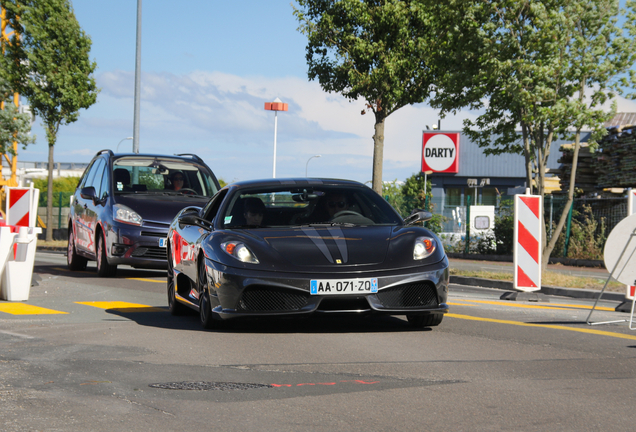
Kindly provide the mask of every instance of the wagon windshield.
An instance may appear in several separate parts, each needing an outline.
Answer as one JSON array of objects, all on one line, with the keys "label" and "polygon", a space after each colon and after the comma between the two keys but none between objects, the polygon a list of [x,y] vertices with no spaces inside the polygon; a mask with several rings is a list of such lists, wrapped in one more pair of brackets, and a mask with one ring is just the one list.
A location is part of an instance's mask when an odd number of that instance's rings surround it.
[{"label": "wagon windshield", "polygon": [[289,227],[304,226],[336,226],[397,225],[402,223],[402,219],[390,205],[371,189],[361,187],[321,186],[319,187],[297,187],[283,188],[279,187],[242,189],[231,198],[222,218],[225,228]]},{"label": "wagon windshield", "polygon": [[158,157],[147,157],[133,156],[120,158],[113,162],[113,185],[115,194],[136,193],[164,194],[181,193],[211,197],[218,191],[215,182],[208,170],[196,163],[183,160]]}]

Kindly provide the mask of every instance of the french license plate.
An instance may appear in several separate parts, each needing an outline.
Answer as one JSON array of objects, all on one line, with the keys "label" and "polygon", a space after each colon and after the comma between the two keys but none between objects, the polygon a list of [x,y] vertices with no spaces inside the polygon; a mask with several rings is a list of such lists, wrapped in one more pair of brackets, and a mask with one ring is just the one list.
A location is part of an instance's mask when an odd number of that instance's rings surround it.
[{"label": "french license plate", "polygon": [[167,238],[160,238],[159,241],[159,247],[161,247],[165,248],[167,244]]},{"label": "french license plate", "polygon": [[310,280],[310,293],[314,295],[355,294],[359,294],[378,293],[378,285],[377,278],[364,278],[360,279],[330,279]]}]

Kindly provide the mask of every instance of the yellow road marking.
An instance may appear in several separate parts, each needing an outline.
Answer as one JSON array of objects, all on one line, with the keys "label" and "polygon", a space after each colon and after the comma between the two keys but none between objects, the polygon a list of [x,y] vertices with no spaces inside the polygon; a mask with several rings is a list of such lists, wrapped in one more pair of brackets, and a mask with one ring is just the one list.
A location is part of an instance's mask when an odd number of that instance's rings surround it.
[{"label": "yellow road marking", "polygon": [[460,303],[452,302],[445,302],[449,305],[462,306],[475,306],[477,305],[469,304]]},{"label": "yellow road marking", "polygon": [[559,325],[539,324],[526,323],[518,321],[504,320],[497,319],[476,317],[472,316],[455,314],[450,313],[445,315],[448,317],[469,320],[504,324],[521,326],[539,328],[545,328],[578,332],[592,334],[607,336],[632,340],[636,340],[636,335],[623,334],[619,333],[596,330],[585,328],[576,328]]},{"label": "yellow road marking", "polygon": [[[506,301],[499,301],[477,300],[470,300],[466,299],[461,301],[478,303],[483,304],[498,305],[514,307],[521,308],[542,309],[546,309],[565,310],[564,308],[570,308],[591,309],[591,306],[584,305],[562,304],[554,304],[550,303],[550,306],[544,306],[532,304],[525,304],[517,303]],[[596,310],[610,311],[614,311],[614,308],[600,307],[597,306]]]},{"label": "yellow road marking", "polygon": [[166,280],[156,280],[144,278],[126,278],[124,279],[130,280],[134,280],[147,282],[162,283],[166,283]]},{"label": "yellow road marking", "polygon": [[163,309],[151,306],[140,304],[118,301],[93,301],[89,302],[74,302],[78,304],[86,305],[106,310],[117,310],[123,312],[163,312]]},{"label": "yellow road marking", "polygon": [[57,314],[69,314],[66,312],[58,311],[41,307],[31,305],[22,303],[0,303],[0,312],[2,312],[14,315],[34,315]]}]

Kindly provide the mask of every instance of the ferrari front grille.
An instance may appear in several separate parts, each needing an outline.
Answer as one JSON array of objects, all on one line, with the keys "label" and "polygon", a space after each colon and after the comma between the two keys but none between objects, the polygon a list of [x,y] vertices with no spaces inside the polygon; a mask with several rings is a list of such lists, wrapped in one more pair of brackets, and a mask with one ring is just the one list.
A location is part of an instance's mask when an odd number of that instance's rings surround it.
[{"label": "ferrari front grille", "polygon": [[397,286],[382,290],[378,292],[377,296],[382,304],[388,308],[416,308],[430,306],[438,306],[438,301],[435,287],[432,282],[420,282]]},{"label": "ferrari front grille", "polygon": [[244,312],[274,312],[295,311],[299,310],[307,304],[309,295],[301,292],[281,288],[262,286],[257,285],[246,288],[243,292],[238,304],[238,310]]},{"label": "ferrari front grille", "polygon": [[144,247],[139,247],[134,250],[131,255],[134,257],[139,257],[155,259],[159,259],[166,260],[167,258],[166,248],[155,246],[142,246]]}]

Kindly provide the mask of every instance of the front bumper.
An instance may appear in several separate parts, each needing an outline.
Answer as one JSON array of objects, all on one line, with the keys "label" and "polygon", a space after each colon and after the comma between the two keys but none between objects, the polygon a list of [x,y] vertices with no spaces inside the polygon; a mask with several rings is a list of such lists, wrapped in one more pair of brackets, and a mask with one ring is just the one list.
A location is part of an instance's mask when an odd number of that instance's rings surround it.
[{"label": "front bumper", "polygon": [[[316,313],[379,313],[393,315],[444,313],[448,312],[447,304],[449,277],[448,261],[446,256],[442,261],[416,269],[364,272],[353,272],[345,275],[339,274],[339,278],[364,278],[373,277],[378,279],[378,292],[366,294],[310,295],[310,280],[315,279],[328,279],[334,275],[321,273],[305,274],[282,273],[259,271],[248,271],[228,267],[206,259],[209,284],[208,288],[213,312],[219,317],[225,319],[250,316],[302,315]],[[180,297],[196,304],[197,299],[187,299],[189,292],[180,292]]]},{"label": "front bumper", "polygon": [[137,227],[128,225],[117,225],[109,232],[108,251],[108,263],[114,265],[129,265],[134,267],[163,269],[167,268],[167,253],[166,242],[161,240],[167,238],[168,229],[168,225],[158,224],[145,224],[141,227]]}]

